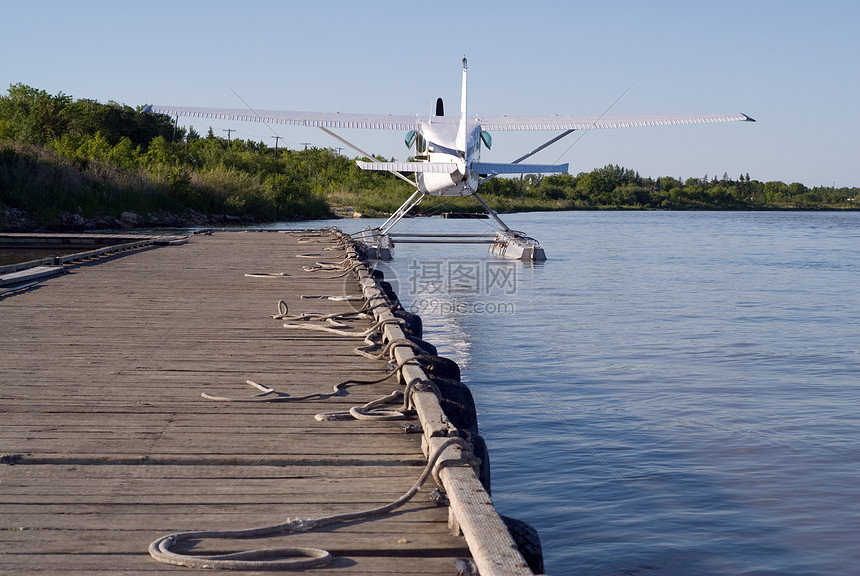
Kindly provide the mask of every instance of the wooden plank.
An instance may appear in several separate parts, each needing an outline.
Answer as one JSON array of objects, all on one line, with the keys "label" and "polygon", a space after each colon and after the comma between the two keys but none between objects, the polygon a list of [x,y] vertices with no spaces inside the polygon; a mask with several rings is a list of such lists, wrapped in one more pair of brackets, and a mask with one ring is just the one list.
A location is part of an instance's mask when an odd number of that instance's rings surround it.
[{"label": "wooden plank", "polygon": [[[288,513],[276,514],[269,509],[259,513],[252,519],[238,510],[222,510],[211,506],[193,516],[180,510],[147,510],[150,516],[158,512],[157,517],[153,518],[143,513],[130,515],[95,512],[91,509],[75,513],[58,513],[54,511],[36,511],[16,513],[5,520],[4,533],[24,532],[23,537],[38,542],[54,532],[61,538],[63,531],[74,530],[80,531],[105,529],[120,531],[145,531],[153,536],[147,544],[158,536],[184,530],[245,528],[282,522],[289,518],[294,518],[306,510],[293,510]],[[466,544],[461,538],[451,535],[445,522],[435,518],[438,514],[428,506],[393,515],[389,518],[379,518],[372,522],[348,524],[349,530],[339,526],[340,531],[354,531],[362,533],[386,533],[404,531],[426,534],[438,543],[454,542],[458,548]],[[339,506],[335,508],[320,508],[319,512],[344,512],[345,507]],[[348,539],[339,544],[347,545]]]},{"label": "wooden plank", "polygon": [[[360,526],[354,526],[347,530],[330,530],[322,529],[314,533],[297,534],[286,538],[273,538],[266,542],[256,541],[252,546],[283,546],[322,547],[339,556],[361,554],[367,550],[375,550],[388,555],[415,555],[419,553],[426,555],[442,553],[447,556],[468,556],[469,552],[462,539],[451,536],[448,542],[443,542],[445,548],[440,548],[440,542],[435,534],[421,533],[414,531],[420,523],[402,524],[385,532],[369,531]],[[45,537],[39,537],[40,544],[45,554],[74,554],[86,549],[89,553],[108,554],[135,554],[163,533],[156,530],[144,531],[109,529],[91,530],[61,530],[46,531]],[[8,534],[4,534],[4,540],[10,547],[20,549],[25,546],[32,537],[24,531],[7,530]],[[346,536],[349,544],[345,546],[338,542]],[[175,529],[170,525],[166,530]],[[231,543],[235,550],[236,543]]]},{"label": "wooden plank", "polygon": [[7,273],[0,275],[0,286],[9,286],[15,284],[21,284],[32,281],[40,280],[60,274],[63,272],[62,266],[44,265]]},{"label": "wooden plank", "polygon": [[[248,481],[262,480],[266,486],[277,487],[281,484],[272,484],[269,479],[290,480],[301,480],[323,476],[336,481],[341,478],[366,478],[372,481],[376,478],[409,478],[414,480],[415,469],[410,465],[398,463],[389,466],[375,465],[328,466],[310,465],[293,465],[287,466],[256,463],[252,466],[244,465],[206,465],[196,466],[171,464],[149,465],[100,465],[98,469],[99,477],[105,482],[111,481],[122,482],[132,480],[143,483],[152,482],[157,484],[165,479],[179,480],[174,489],[187,485],[195,486],[199,483],[204,486],[214,483],[226,483],[232,487],[237,479]],[[0,468],[3,472],[3,487],[19,485],[35,487],[44,484],[50,486],[83,484],[90,486],[90,475],[93,470],[83,466],[57,465],[50,468],[51,476],[45,474],[46,470],[38,466],[5,466]],[[290,489],[295,485],[291,482],[285,485]],[[193,480],[194,484],[187,484],[188,480]]]},{"label": "wooden plank", "polygon": [[[244,384],[250,378],[295,395],[324,391],[347,377],[371,379],[384,375],[384,362],[359,358],[353,350],[364,338],[291,330],[273,317],[282,298],[293,312],[311,310],[329,313],[355,310],[355,303],[300,299],[301,294],[360,294],[356,279],[331,272],[305,272],[300,267],[314,261],[296,256],[318,251],[320,260],[339,261],[343,254],[321,249],[338,246],[326,236],[303,242],[292,234],[228,234],[193,238],[185,245],[141,251],[119,258],[81,264],[68,274],[0,301],[4,329],[0,335],[0,440],[4,457],[0,469],[0,514],[9,534],[0,543],[0,572],[132,574],[178,571],[151,560],[145,550],[153,538],[179,530],[242,528],[283,521],[285,516],[314,516],[363,510],[395,499],[413,484],[424,466],[419,436],[402,433],[399,422],[316,422],[315,412],[347,409],[397,389],[396,380],[349,388],[347,395],[319,402],[258,404],[209,402],[199,397],[202,391],[239,398],[255,392]],[[468,555],[464,540],[446,530],[447,510],[429,500],[432,482],[410,503],[388,517],[284,539],[288,546],[323,541],[340,555],[329,568],[304,573],[393,574],[452,574],[455,557]],[[289,276],[262,278],[244,276],[252,272],[286,272]],[[356,333],[372,325],[370,319],[353,322]],[[235,550],[247,543],[230,542]]]},{"label": "wooden plank", "polygon": [[[212,570],[180,569],[176,567],[165,567],[152,561],[148,554],[102,554],[80,553],[65,555],[24,554],[20,553],[0,554],[0,573],[20,574],[22,565],[29,574],[101,574],[121,576],[151,575],[158,573],[212,575]],[[411,573],[429,576],[450,576],[457,573],[451,557],[435,557],[431,556],[415,557],[393,556],[386,554],[377,556],[335,556],[330,564],[321,568],[302,570],[300,574],[310,576],[323,576],[333,574],[347,574],[352,576],[397,575]],[[238,571],[232,574],[261,574]],[[69,562],[68,558],[73,558],[75,562]]]}]

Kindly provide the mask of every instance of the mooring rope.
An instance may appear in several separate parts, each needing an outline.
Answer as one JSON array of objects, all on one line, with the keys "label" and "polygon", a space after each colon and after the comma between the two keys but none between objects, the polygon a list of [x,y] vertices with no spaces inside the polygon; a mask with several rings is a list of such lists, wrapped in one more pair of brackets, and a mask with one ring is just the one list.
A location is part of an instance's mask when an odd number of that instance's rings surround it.
[{"label": "mooring rope", "polygon": [[[361,317],[361,315],[366,314],[378,308],[390,306],[388,302],[382,301],[372,305],[368,301],[361,307],[352,311],[327,314],[312,312],[307,312],[293,316],[288,316],[288,306],[285,300],[278,301],[278,314],[271,316],[275,319],[292,321],[311,320],[344,319],[351,316]],[[344,298],[349,299],[352,297],[345,297]],[[327,297],[331,299],[336,297]]]},{"label": "mooring rope", "polygon": [[316,266],[303,266],[302,269],[307,272],[325,271],[340,270],[344,270],[339,274],[328,276],[321,276],[320,279],[338,279],[346,276],[357,268],[362,267],[365,263],[356,263],[347,268],[335,268],[337,267],[328,268]]},{"label": "mooring rope", "polygon": [[315,420],[320,421],[333,421],[353,419],[357,420],[374,421],[381,421],[400,420],[406,417],[405,413],[401,410],[389,409],[378,409],[379,406],[390,403],[403,397],[404,392],[401,390],[396,390],[391,393],[360,406],[353,406],[346,411],[319,413],[314,416]]},{"label": "mooring rope", "polygon": [[361,301],[365,300],[365,296],[351,295],[343,296],[321,295],[304,295],[304,294],[300,296],[300,299],[316,299],[320,300],[343,301]]},{"label": "mooring rope", "polygon": [[[271,537],[306,532],[328,526],[382,516],[404,505],[416,495],[431,474],[436,479],[441,468],[458,465],[478,466],[480,462],[473,456],[470,445],[462,438],[453,437],[445,439],[432,454],[418,479],[409,490],[396,500],[386,505],[363,511],[317,518],[291,519],[283,523],[247,529],[216,531],[192,531],[175,533],[158,538],[149,545],[149,553],[158,562],[186,567],[237,570],[295,570],[323,566],[329,563],[332,557],[328,550],[306,547],[291,547],[260,549],[228,554],[202,555],[181,554],[171,550],[180,543],[204,539],[245,539]],[[440,460],[443,452],[450,447],[459,447],[461,454],[460,458]]]},{"label": "mooring rope", "polygon": [[[352,418],[356,420],[374,420],[379,421],[400,420],[406,418],[408,412],[414,411],[414,406],[412,402],[412,391],[426,391],[433,392],[441,401],[441,393],[439,389],[430,379],[413,378],[406,386],[404,390],[396,390],[391,393],[360,406],[351,407],[348,411],[321,413],[315,415],[316,421],[333,421],[344,420]],[[399,409],[378,409],[377,407],[392,402],[403,397],[403,403]],[[404,362],[404,364],[416,359],[415,357]]]},{"label": "mooring rope", "polygon": [[342,336],[355,337],[364,337],[379,331],[379,328],[389,324],[402,324],[401,320],[397,319],[390,319],[386,320],[381,320],[369,328],[361,332],[351,332],[344,330],[333,328],[310,322],[299,324],[284,323],[282,327],[289,328],[297,328],[320,331],[326,332]]},{"label": "mooring rope", "polygon": [[393,354],[392,349],[401,346],[407,346],[412,348],[417,353],[425,355],[430,355],[430,350],[423,347],[419,343],[406,338],[394,339],[389,341],[384,345],[379,352],[375,353],[370,352],[371,349],[380,347],[377,343],[370,343],[366,346],[358,347],[354,349],[355,353],[367,358],[377,360],[384,358],[388,354]]},{"label": "mooring rope", "polygon": [[[322,279],[335,279],[342,278],[358,268],[370,269],[371,265],[367,262],[360,259],[358,253],[353,250],[347,250],[347,255],[341,262],[337,263],[318,261],[312,266],[303,266],[302,270],[306,272],[329,271],[335,271],[339,270],[342,272],[338,275],[318,277]],[[308,255],[300,255],[300,257],[305,257]],[[343,265],[349,263],[348,267]]]},{"label": "mooring rope", "polygon": [[288,277],[291,275],[285,272],[261,272],[257,273],[245,273],[244,277],[262,278],[279,277]]},{"label": "mooring rope", "polygon": [[366,380],[349,379],[337,383],[332,386],[331,393],[316,393],[293,397],[269,387],[247,379],[246,384],[262,391],[248,398],[236,398],[213,395],[205,392],[200,396],[208,400],[223,402],[294,402],[312,400],[321,400],[340,395],[351,385],[366,385],[382,383],[398,373],[405,365],[416,363],[421,359],[430,358],[426,356],[416,356],[404,360],[389,368],[386,375],[378,379]]}]

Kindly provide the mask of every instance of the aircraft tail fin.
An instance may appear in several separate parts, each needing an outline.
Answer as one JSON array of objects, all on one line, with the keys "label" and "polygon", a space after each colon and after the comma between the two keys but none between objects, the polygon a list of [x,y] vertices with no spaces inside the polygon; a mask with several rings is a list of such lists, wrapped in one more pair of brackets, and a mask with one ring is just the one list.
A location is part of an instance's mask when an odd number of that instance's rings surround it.
[{"label": "aircraft tail fin", "polygon": [[461,106],[460,109],[461,114],[460,123],[455,143],[458,150],[464,151],[466,147],[467,103],[467,60],[465,54],[462,60],[463,69],[462,74]]}]

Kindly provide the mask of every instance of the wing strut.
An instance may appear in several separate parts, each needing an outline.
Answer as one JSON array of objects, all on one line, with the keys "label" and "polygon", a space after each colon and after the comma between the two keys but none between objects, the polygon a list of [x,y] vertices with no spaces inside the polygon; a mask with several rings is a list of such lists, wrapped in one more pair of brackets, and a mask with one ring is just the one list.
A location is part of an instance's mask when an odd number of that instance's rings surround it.
[{"label": "wing strut", "polygon": [[416,190],[386,221],[384,224],[377,229],[380,234],[387,234],[391,228],[405,216],[413,207],[418,205],[424,198],[425,194],[419,190]]},{"label": "wing strut", "polygon": [[[357,147],[357,146],[346,140],[330,130],[322,126],[318,126],[321,130],[354,150],[367,157],[372,163],[379,163],[380,161],[370,154]],[[393,170],[387,170],[399,178],[407,182],[414,187],[418,189],[418,184],[401,173]]]},{"label": "wing strut", "polygon": [[478,201],[488,212],[491,217],[498,223],[502,230],[506,232],[512,232],[510,228],[506,225],[504,223],[498,215],[477,193],[473,193],[473,195]]},{"label": "wing strut", "polygon": [[[575,129],[568,129],[555,137],[547,141],[530,152],[522,156],[511,162],[511,164],[517,164],[539,152],[558,141],[567,136],[575,131]],[[481,184],[487,182],[499,175],[495,173],[488,176],[478,183]]]},{"label": "wing strut", "polygon": [[532,151],[511,162],[513,164],[517,164],[537,153],[549,146],[565,137],[576,130],[570,129],[551,139],[543,144]]}]

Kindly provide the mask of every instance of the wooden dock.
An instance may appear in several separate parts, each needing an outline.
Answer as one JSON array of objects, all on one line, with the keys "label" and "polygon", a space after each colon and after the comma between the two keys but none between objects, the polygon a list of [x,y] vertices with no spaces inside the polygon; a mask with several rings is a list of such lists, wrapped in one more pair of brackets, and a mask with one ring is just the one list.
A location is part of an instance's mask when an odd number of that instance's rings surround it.
[{"label": "wooden dock", "polygon": [[[415,389],[413,401],[423,413],[400,421],[316,420],[315,413],[349,410],[399,389],[421,369],[412,362],[381,384],[349,385],[345,395],[294,402],[221,402],[204,399],[200,393],[246,400],[261,391],[246,384],[247,379],[294,397],[328,393],[338,381],[381,379],[389,360],[370,360],[354,353],[363,337],[284,327],[284,320],[274,318],[283,299],[290,315],[300,312],[340,313],[353,311],[365,302],[300,298],[325,295],[380,298],[368,270],[302,270],[318,261],[341,262],[345,251],[333,235],[219,231],[175,246],[143,246],[132,252],[78,264],[64,273],[0,299],[0,574],[110,574],[195,573],[201,570],[157,563],[147,551],[151,541],[181,531],[241,529],[364,510],[393,502],[412,486],[436,448],[452,432],[431,390]],[[457,574],[456,559],[470,559],[484,574],[530,574],[471,467],[460,465],[437,470],[438,487],[432,477],[415,497],[391,514],[264,540],[201,540],[192,553],[231,552],[273,546],[322,548],[333,555],[328,565],[303,571],[308,574]],[[353,321],[340,330],[357,334],[379,322],[378,318]],[[437,487],[449,494],[450,508],[430,497]],[[408,361],[414,349],[397,345],[395,360]],[[423,423],[423,433],[406,433],[403,423]],[[387,322],[383,330],[399,333],[398,324]],[[385,307],[373,312],[391,317]]]}]

